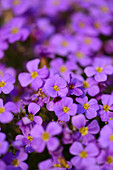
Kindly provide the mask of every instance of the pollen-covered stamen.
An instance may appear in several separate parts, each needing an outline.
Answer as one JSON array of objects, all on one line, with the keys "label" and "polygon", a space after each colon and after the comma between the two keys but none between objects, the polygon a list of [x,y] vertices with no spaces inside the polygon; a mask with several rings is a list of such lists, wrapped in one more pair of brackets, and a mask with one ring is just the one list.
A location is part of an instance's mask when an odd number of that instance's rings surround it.
[{"label": "pollen-covered stamen", "polygon": [[48,141],[50,137],[50,134],[48,132],[44,132],[42,135],[43,142],[44,141]]},{"label": "pollen-covered stamen", "polygon": [[92,44],[91,43],[91,39],[89,38],[85,38],[84,42],[88,45]]},{"label": "pollen-covered stamen", "polygon": [[83,58],[83,53],[81,51],[77,51],[75,54],[76,57],[79,58]]},{"label": "pollen-covered stamen", "polygon": [[107,163],[109,164],[113,163],[113,157],[112,156],[108,156],[106,160]]},{"label": "pollen-covered stamen", "polygon": [[31,76],[34,80],[38,75],[39,74],[35,71],[31,73]]},{"label": "pollen-covered stamen", "polygon": [[5,86],[5,82],[3,81],[0,82],[0,87],[4,87]]},{"label": "pollen-covered stamen", "polygon": [[111,134],[109,138],[110,141],[113,142],[113,134]]},{"label": "pollen-covered stamen", "polygon": [[89,83],[87,81],[83,81],[83,87],[85,88],[89,88]]},{"label": "pollen-covered stamen", "polygon": [[103,70],[103,68],[101,67],[96,67],[96,71],[99,73],[101,73]]},{"label": "pollen-covered stamen", "polygon": [[27,117],[32,121],[34,120],[34,115],[30,113],[30,115],[29,113]]},{"label": "pollen-covered stamen", "polygon": [[18,159],[13,159],[12,164],[13,165],[16,167],[20,164],[19,163]]},{"label": "pollen-covered stamen", "polygon": [[63,111],[64,113],[68,113],[69,109],[69,107],[65,106],[64,108],[63,106]]},{"label": "pollen-covered stamen", "polygon": [[5,107],[0,107],[0,114],[1,114],[5,111]]},{"label": "pollen-covered stamen", "polygon": [[14,27],[11,31],[12,34],[17,34],[19,31],[20,30],[16,27]]},{"label": "pollen-covered stamen", "polygon": [[73,84],[69,84],[69,89],[73,89],[75,85]]},{"label": "pollen-covered stamen", "polygon": [[83,127],[79,129],[79,130],[83,137],[84,136],[88,134],[88,127]]},{"label": "pollen-covered stamen", "polygon": [[82,158],[86,158],[88,155],[86,151],[82,151],[80,154],[81,159]]},{"label": "pollen-covered stamen", "polygon": [[61,66],[60,69],[61,74],[62,73],[66,72],[67,69],[66,66]]},{"label": "pollen-covered stamen", "polygon": [[31,142],[33,139],[33,137],[29,136],[26,138]]},{"label": "pollen-covered stamen", "polygon": [[90,106],[88,105],[90,104],[84,103],[83,106],[84,109],[87,110],[88,110]]},{"label": "pollen-covered stamen", "polygon": [[61,45],[64,47],[68,47],[68,42],[66,41],[62,41]]},{"label": "pollen-covered stamen", "polygon": [[54,85],[53,88],[55,91],[59,91],[59,87],[56,85]]},{"label": "pollen-covered stamen", "polygon": [[20,4],[20,0],[13,0],[13,5],[15,5],[15,6]]},{"label": "pollen-covered stamen", "polygon": [[103,108],[103,110],[107,112],[108,110],[109,112],[110,107],[108,105],[104,105]]},{"label": "pollen-covered stamen", "polygon": [[94,24],[95,28],[100,28],[100,26],[101,26],[99,22],[95,22]]}]

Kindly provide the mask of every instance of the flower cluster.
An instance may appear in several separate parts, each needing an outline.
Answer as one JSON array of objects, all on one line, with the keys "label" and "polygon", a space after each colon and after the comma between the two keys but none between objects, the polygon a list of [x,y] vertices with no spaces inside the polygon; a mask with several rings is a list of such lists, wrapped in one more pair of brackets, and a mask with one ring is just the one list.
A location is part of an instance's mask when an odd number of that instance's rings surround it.
[{"label": "flower cluster", "polygon": [[113,39],[111,38],[113,33],[113,0],[106,0],[41,0],[0,0],[0,78],[0,170],[56,170],[113,170],[113,58]]}]

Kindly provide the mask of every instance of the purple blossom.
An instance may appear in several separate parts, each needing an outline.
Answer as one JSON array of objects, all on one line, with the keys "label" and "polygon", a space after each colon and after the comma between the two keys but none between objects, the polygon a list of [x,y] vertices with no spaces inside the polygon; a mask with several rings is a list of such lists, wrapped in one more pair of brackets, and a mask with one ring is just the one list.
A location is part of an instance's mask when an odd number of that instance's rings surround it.
[{"label": "purple blossom", "polygon": [[[6,153],[8,148],[8,143],[9,142],[5,141],[6,135],[4,133],[0,132],[0,157],[1,155]],[[0,167],[1,167],[1,166],[0,165]]]},{"label": "purple blossom", "polygon": [[0,74],[0,93],[3,92],[4,94],[8,94],[14,89],[14,85],[13,85],[15,82],[15,78],[9,74],[7,73],[2,77]]},{"label": "purple blossom", "polygon": [[76,114],[77,112],[77,105],[73,103],[73,100],[69,97],[66,97],[62,98],[58,104],[54,106],[54,111],[59,120],[67,122],[70,120],[70,116],[72,116]]},{"label": "purple blossom", "polygon": [[31,131],[31,135],[36,138],[36,139],[33,144],[33,148],[38,152],[39,152],[39,153],[44,151],[46,144],[49,151],[53,151],[56,150],[59,145],[59,140],[55,137],[54,136],[59,134],[60,132],[61,134],[62,129],[59,125],[58,123],[54,122],[50,122],[47,126],[46,130],[44,130],[42,126],[36,125],[35,126]]},{"label": "purple blossom", "polygon": [[63,97],[64,95],[65,97],[68,92],[68,90],[66,86],[66,81],[58,75],[54,75],[56,76],[49,78],[51,79],[47,79],[46,84],[45,82],[44,88],[47,94],[51,96],[52,97],[57,97],[58,95],[62,97]]},{"label": "purple blossom", "polygon": [[88,97],[86,96],[83,98],[76,98],[76,100],[79,104],[78,103],[78,108],[77,112],[80,114],[85,113],[86,117],[89,119],[91,119],[97,116],[97,110],[99,110],[99,107],[96,99],[90,99],[88,102]]},{"label": "purple blossom", "polygon": [[86,145],[90,142],[95,139],[93,135],[97,134],[98,133],[100,128],[97,121],[95,120],[94,120],[89,123],[86,121],[88,120],[86,120],[84,115],[80,114],[81,115],[73,116],[72,119],[72,124],[78,131],[79,129],[79,132],[81,136],[80,140],[82,137],[82,143]]},{"label": "purple blossom", "polygon": [[9,122],[13,120],[13,114],[11,112],[17,113],[16,112],[16,107],[14,103],[12,102],[8,102],[4,105],[3,106],[3,101],[4,100],[0,99],[0,122],[4,124]]},{"label": "purple blossom", "polygon": [[82,145],[82,144],[78,142],[74,142],[71,146],[70,148],[70,152],[73,156],[74,155],[76,156],[72,158],[71,161],[74,166],[75,167],[88,166],[92,166],[94,165],[96,161],[95,157],[98,155],[99,151],[99,150],[95,143],[89,143],[84,149]]},{"label": "purple blossom", "polygon": [[18,78],[20,83],[22,87],[25,87],[31,84],[31,87],[35,90],[37,91],[43,84],[44,83],[44,79],[47,78],[48,74],[48,71],[45,65],[42,69],[38,69],[38,65],[40,61],[39,59],[35,59],[30,61],[29,61],[26,66],[28,71],[30,72],[28,73],[20,73]]}]

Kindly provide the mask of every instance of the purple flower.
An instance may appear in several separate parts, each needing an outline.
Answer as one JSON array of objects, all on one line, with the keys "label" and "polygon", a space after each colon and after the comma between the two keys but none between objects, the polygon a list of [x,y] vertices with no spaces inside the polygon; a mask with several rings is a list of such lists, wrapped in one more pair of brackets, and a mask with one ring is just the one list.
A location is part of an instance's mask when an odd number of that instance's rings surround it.
[{"label": "purple flower", "polygon": [[100,136],[98,140],[99,140],[100,146],[100,147],[105,148],[109,147],[108,148],[112,151],[113,151],[113,127],[112,129],[109,125],[105,125],[101,130],[100,132]]},{"label": "purple flower", "polygon": [[1,170],[5,170],[6,169],[6,165],[0,158],[0,166]]},{"label": "purple flower", "polygon": [[111,75],[113,73],[113,69],[112,65],[106,64],[107,61],[101,59],[99,60],[97,61],[99,62],[94,62],[94,65],[92,66],[86,67],[84,71],[87,76],[90,77],[94,76],[95,80],[98,82],[102,82],[107,80],[107,75]]},{"label": "purple flower", "polygon": [[14,85],[13,85],[15,82],[15,78],[9,74],[7,73],[2,77],[0,74],[0,93],[3,92],[4,94],[8,94],[14,89]]},{"label": "purple flower", "polygon": [[5,141],[6,135],[4,133],[0,132],[0,157],[1,155],[6,153],[8,148],[8,143],[9,142]]},{"label": "purple flower", "polygon": [[93,135],[98,133],[100,129],[99,125],[98,124],[97,120],[94,120],[89,123],[86,121],[88,120],[86,120],[84,115],[81,114],[73,117],[72,118],[72,124],[75,128],[79,130],[79,132],[81,135],[82,139],[82,143],[86,145],[87,144],[93,140],[95,139]]},{"label": "purple flower", "polygon": [[48,71],[45,65],[42,69],[38,69],[38,65],[40,61],[39,59],[35,59],[30,61],[29,61],[26,66],[28,71],[30,72],[28,73],[20,73],[18,78],[20,83],[22,87],[25,87],[29,85],[30,83],[31,85],[31,87],[35,90],[37,91],[43,84],[44,83],[44,79],[47,78],[48,74]]},{"label": "purple flower", "polygon": [[35,103],[30,103],[28,106],[28,110],[29,114],[27,115],[27,119],[28,118],[30,123],[33,122],[31,123],[41,125],[42,123],[42,118],[39,116],[35,116],[36,113],[40,110],[40,106]]},{"label": "purple flower", "polygon": [[104,121],[108,121],[112,116],[113,118],[113,111],[112,113],[113,109],[113,96],[112,95],[104,94],[106,95],[102,95],[101,100],[103,105],[104,106],[100,105],[101,109],[99,113],[100,113],[101,120]]},{"label": "purple flower", "polygon": [[62,97],[63,97],[64,95],[65,97],[68,92],[68,90],[66,86],[66,81],[58,75],[54,75],[56,76],[50,78],[49,80],[48,78],[44,86],[45,90],[49,96],[53,97],[57,97],[58,95]]},{"label": "purple flower", "polygon": [[89,143],[84,149],[82,145],[82,144],[78,142],[74,142],[71,146],[70,148],[70,152],[73,156],[74,155],[76,156],[72,158],[71,161],[74,167],[77,168],[83,166],[92,166],[94,165],[96,161],[95,158],[98,154],[99,153],[99,149],[97,147],[94,143]]},{"label": "purple flower", "polygon": [[73,102],[72,98],[68,97],[65,97],[61,99],[58,104],[54,106],[54,111],[59,120],[67,122],[70,120],[70,116],[72,116],[76,114],[77,112],[77,105],[73,103]]},{"label": "purple flower", "polygon": [[4,26],[5,33],[4,34],[5,38],[7,38],[10,43],[13,43],[19,40],[24,41],[28,38],[30,32],[29,32],[28,28],[25,28],[24,26],[25,20],[22,18],[17,18],[19,17],[15,18],[14,18],[10,21]]},{"label": "purple flower", "polygon": [[79,96],[81,96],[83,93],[82,89],[81,89],[83,85],[82,82],[75,78],[74,78],[72,79],[71,79],[68,85],[69,90],[69,94]]},{"label": "purple flower", "polygon": [[59,125],[58,123],[54,122],[50,122],[47,126],[46,130],[44,130],[42,126],[36,125],[35,126],[31,131],[31,135],[36,138],[37,138],[34,142],[32,146],[33,146],[34,149],[38,152],[39,152],[39,153],[44,151],[46,144],[49,151],[53,151],[56,150],[59,145],[59,140],[55,137],[54,136],[59,134],[60,132],[61,134],[62,129]]},{"label": "purple flower", "polygon": [[86,96],[83,98],[76,98],[76,100],[79,104],[78,105],[78,111],[76,111],[80,114],[85,113],[86,117],[89,119],[91,119],[97,116],[97,111],[99,108],[98,104],[96,99],[90,99],[88,102],[88,97]]},{"label": "purple flower", "polygon": [[14,154],[16,155],[14,155],[10,152],[7,153],[3,158],[4,161],[8,164],[7,167],[8,170],[18,169],[27,170],[28,169],[28,165],[24,162],[27,158],[28,157],[27,153],[26,153],[23,151],[19,151]]},{"label": "purple flower", "polygon": [[11,112],[17,113],[16,112],[16,105],[12,102],[8,102],[4,105],[3,106],[3,101],[4,100],[0,99],[0,122],[4,124],[5,123],[7,123],[13,120],[13,114]]}]

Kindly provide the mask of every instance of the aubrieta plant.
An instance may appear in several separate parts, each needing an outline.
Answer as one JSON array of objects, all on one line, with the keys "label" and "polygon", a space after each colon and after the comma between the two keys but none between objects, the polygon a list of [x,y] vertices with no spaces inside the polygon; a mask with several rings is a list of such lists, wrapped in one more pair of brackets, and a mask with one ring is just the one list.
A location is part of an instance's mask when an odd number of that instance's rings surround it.
[{"label": "aubrieta plant", "polygon": [[113,0],[0,0],[0,170],[113,170]]}]

